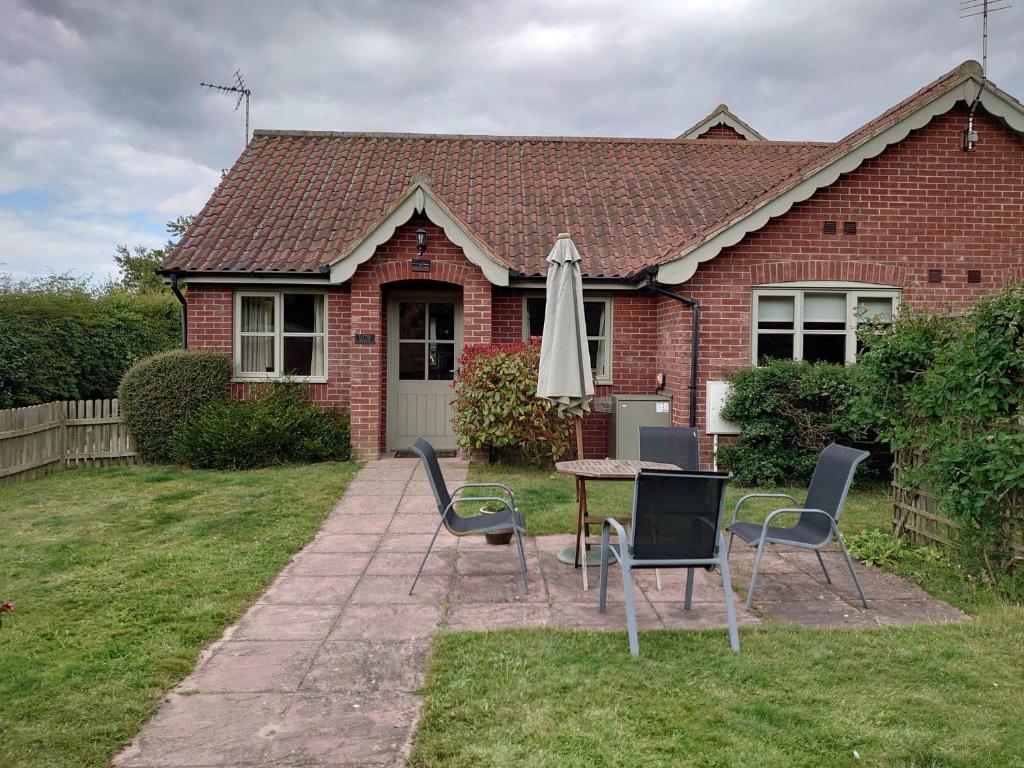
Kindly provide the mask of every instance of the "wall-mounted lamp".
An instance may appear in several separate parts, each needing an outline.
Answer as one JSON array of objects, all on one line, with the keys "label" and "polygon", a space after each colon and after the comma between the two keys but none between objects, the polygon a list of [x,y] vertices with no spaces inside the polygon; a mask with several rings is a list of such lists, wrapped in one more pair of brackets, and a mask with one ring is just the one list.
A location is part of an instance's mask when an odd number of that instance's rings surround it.
[{"label": "wall-mounted lamp", "polygon": [[427,233],[425,228],[421,227],[416,230],[417,251],[421,255],[426,251],[427,245]]}]

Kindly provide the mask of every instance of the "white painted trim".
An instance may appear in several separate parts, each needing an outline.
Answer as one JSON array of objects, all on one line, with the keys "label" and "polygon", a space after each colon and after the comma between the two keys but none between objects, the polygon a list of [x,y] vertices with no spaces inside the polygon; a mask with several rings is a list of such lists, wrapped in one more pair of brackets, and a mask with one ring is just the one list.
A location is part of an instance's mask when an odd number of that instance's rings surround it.
[{"label": "white painted trim", "polygon": [[443,229],[447,238],[462,249],[468,260],[480,268],[488,280],[494,285],[505,286],[509,285],[509,267],[505,264],[471,233],[437,197],[425,182],[417,181],[384,217],[360,240],[339,257],[330,263],[330,282],[341,283],[351,279],[359,265],[370,259],[378,247],[390,239],[397,228],[405,224],[417,213],[424,213],[430,221]]},{"label": "white painted trim", "polygon": [[[937,116],[947,113],[960,101],[970,103],[978,93],[980,84],[973,76],[969,76],[897,122],[883,128],[854,147],[803,178],[781,193],[763,202],[751,211],[724,225],[701,242],[683,249],[675,259],[659,266],[657,279],[660,283],[677,285],[687,281],[694,275],[700,263],[713,259],[724,249],[738,243],[748,234],[761,228],[770,220],[784,214],[795,204],[809,198],[820,189],[831,185],[843,174],[850,173],[866,161],[882,153],[886,148],[903,140],[913,130],[922,128]],[[1003,119],[1012,129],[1024,133],[1024,108],[989,87],[984,87],[979,100],[985,110]]]},{"label": "white painted trim", "polygon": [[[636,283],[622,282],[611,282],[589,283],[583,278],[583,293],[611,292],[620,292],[627,291],[638,292],[642,290],[642,286]],[[529,279],[518,279],[512,278],[508,287],[525,290],[538,291],[543,291],[546,286],[545,280],[541,278]]]},{"label": "white painted trim", "polygon": [[898,291],[903,289],[899,286],[886,284],[865,283],[852,281],[795,281],[793,282],[785,282],[771,283],[752,285],[753,289],[834,289],[847,291],[854,290],[893,290]]},{"label": "white painted trim", "polygon": [[[263,278],[240,275],[238,277],[230,276],[184,276],[180,278],[184,285],[193,284],[215,284],[230,287],[241,285],[261,286],[271,289],[278,286],[304,286],[326,288],[330,283],[324,278],[276,276]],[[170,285],[169,279],[165,279],[164,283]]]},{"label": "white painted trim", "polygon": [[719,125],[725,125],[734,130],[746,139],[752,141],[762,141],[766,138],[743,121],[724,105],[720,105],[714,112],[676,138],[683,139],[697,139],[710,129]]}]

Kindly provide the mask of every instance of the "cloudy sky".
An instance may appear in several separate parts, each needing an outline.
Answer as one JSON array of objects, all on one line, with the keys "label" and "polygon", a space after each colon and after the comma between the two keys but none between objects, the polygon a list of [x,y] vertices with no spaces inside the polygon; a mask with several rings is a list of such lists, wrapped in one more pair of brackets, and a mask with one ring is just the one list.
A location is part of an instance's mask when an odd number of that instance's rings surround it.
[{"label": "cloudy sky", "polygon": [[[155,2],[99,0],[0,0],[0,270],[21,277],[69,271],[102,279],[113,271],[112,254],[117,243],[159,245],[165,238],[164,221],[199,210],[219,178],[243,147],[243,116],[229,96],[200,90],[200,80],[226,82],[240,68],[252,90],[253,127],[340,130],[673,137],[723,101],[768,138],[835,140],[965,59],[980,58],[980,19],[958,20],[958,0],[629,0],[499,0],[260,2]],[[1024,96],[1024,1],[992,16],[989,77],[1017,97]]]}]

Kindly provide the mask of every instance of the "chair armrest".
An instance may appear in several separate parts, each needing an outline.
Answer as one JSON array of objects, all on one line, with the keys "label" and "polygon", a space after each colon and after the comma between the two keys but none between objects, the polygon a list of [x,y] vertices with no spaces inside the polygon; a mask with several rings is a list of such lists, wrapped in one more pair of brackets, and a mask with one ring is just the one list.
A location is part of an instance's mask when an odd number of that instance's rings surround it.
[{"label": "chair armrest", "polygon": [[603,523],[602,528],[602,541],[604,538],[604,533],[613,527],[620,543],[620,551],[626,549],[629,545],[629,539],[623,526],[618,521],[613,518],[606,518]]},{"label": "chair armrest", "polygon": [[466,488],[501,488],[511,498],[513,508],[516,508],[514,493],[511,488],[504,484],[499,482],[484,482],[480,483],[465,483],[458,486],[450,493],[454,496]]},{"label": "chair armrest", "polygon": [[788,513],[813,513],[823,515],[828,519],[833,532],[837,532],[836,520],[826,511],[820,509],[792,507],[790,508],[782,508],[772,511],[765,519],[762,526],[762,530],[761,539],[765,537],[771,521],[778,515]]},{"label": "chair armrest", "polygon": [[501,504],[510,511],[515,512],[515,508],[505,497],[463,497],[453,498],[449,503],[444,512],[445,515],[454,510],[455,505],[465,502],[496,502]]},{"label": "chair armrest", "polygon": [[788,494],[780,493],[751,493],[743,496],[738,500],[734,508],[730,521],[730,525],[736,521],[741,507],[744,503],[750,499],[757,498],[785,498],[791,500],[794,505],[798,503],[795,498]]}]

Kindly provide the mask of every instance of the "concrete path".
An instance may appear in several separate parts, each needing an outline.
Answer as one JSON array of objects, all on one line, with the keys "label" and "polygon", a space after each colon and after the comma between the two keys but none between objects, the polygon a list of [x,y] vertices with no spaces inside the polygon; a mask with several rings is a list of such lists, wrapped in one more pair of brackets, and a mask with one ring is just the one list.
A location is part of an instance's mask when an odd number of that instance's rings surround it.
[{"label": "concrete path", "polygon": [[[573,540],[569,535],[527,539],[528,594],[519,580],[514,547],[489,547],[480,536],[458,539],[441,532],[413,597],[407,591],[438,520],[437,509],[418,461],[389,459],[369,463],[355,478],[318,533],[236,625],[205,651],[194,671],[168,697],[141,733],[113,762],[121,768],[403,765],[421,703],[414,692],[421,686],[431,641],[438,628],[467,629],[543,626],[625,630],[621,575],[612,569],[608,614],[596,613],[597,591],[583,592],[580,573],[556,560],[556,553]],[[755,604],[770,617],[807,624],[863,626],[905,621],[949,620],[964,615],[888,574],[860,568],[873,610],[858,609],[851,602],[852,586],[832,554],[826,556],[836,586],[827,587],[811,553],[767,554]],[[656,590],[653,572],[638,575],[637,611],[640,628],[724,628],[724,604],[716,575],[697,570],[692,611],[682,611],[683,572],[662,572],[662,591]],[[737,582],[745,586],[752,558],[738,549],[733,556]],[[466,463],[445,459],[443,468],[451,485],[465,481]],[[736,599],[740,625],[758,624],[758,618]],[[725,633],[721,633],[722,652],[729,652]]]}]

